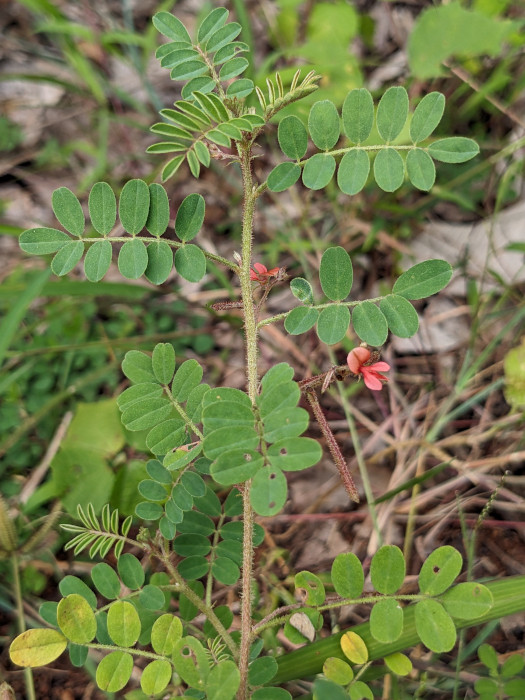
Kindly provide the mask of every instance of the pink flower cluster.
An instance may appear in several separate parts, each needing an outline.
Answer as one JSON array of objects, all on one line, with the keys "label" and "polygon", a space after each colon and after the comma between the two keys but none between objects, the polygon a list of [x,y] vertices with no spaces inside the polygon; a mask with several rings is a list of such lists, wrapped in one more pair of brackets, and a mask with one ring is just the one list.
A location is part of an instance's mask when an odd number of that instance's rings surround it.
[{"label": "pink flower cluster", "polygon": [[366,386],[370,389],[376,391],[381,390],[383,383],[388,382],[388,378],[380,373],[390,370],[390,366],[386,362],[382,361],[371,364],[366,364],[370,362],[371,352],[366,348],[360,346],[352,350],[347,357],[347,362],[350,370],[353,374],[362,375]]}]

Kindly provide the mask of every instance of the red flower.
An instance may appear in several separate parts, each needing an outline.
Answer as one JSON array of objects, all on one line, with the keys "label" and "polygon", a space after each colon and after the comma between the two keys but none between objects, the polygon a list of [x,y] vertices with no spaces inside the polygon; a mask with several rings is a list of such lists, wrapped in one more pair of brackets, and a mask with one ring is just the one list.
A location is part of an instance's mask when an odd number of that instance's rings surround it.
[{"label": "red flower", "polygon": [[278,267],[268,270],[263,264],[259,263],[254,263],[253,267],[254,269],[250,270],[250,278],[252,281],[256,281],[262,284],[266,284],[270,277],[276,276],[279,271]]},{"label": "red flower", "polygon": [[385,362],[381,361],[373,364],[365,364],[370,361],[371,353],[367,348],[360,346],[352,350],[347,357],[347,361],[350,371],[357,375],[362,374],[365,384],[369,389],[377,391],[382,389],[382,384],[388,381],[386,377],[379,373],[390,370],[390,366]]}]

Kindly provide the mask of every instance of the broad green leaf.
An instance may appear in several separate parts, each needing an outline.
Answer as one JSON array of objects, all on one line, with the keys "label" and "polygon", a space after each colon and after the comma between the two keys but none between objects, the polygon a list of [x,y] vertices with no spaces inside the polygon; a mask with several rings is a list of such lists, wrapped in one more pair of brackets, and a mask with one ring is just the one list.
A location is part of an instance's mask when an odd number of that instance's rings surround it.
[{"label": "broad green leaf", "polygon": [[137,489],[140,495],[150,501],[157,502],[162,502],[166,500],[167,492],[165,488],[154,480],[146,479],[138,483]]},{"label": "broad green leaf", "polygon": [[364,584],[364,575],[361,563],[355,554],[350,552],[337,555],[333,562],[331,570],[331,579],[337,594],[342,597],[347,598],[356,598],[360,596],[363,590]]},{"label": "broad green leaf", "polygon": [[332,178],[335,171],[336,165],[335,159],[331,154],[325,153],[317,153],[307,160],[304,166],[302,175],[302,179],[304,186],[315,191],[323,188],[328,185]]},{"label": "broad green leaf", "polygon": [[499,661],[497,653],[491,645],[487,644],[482,644],[478,649],[478,656],[480,660],[490,671],[495,672],[497,671],[499,665]]},{"label": "broad green leaf", "polygon": [[169,244],[164,241],[154,241],[147,246],[147,256],[148,260],[146,269],[144,273],[145,277],[153,284],[158,285],[163,284],[167,279],[173,267],[173,253]]},{"label": "broad green leaf", "polygon": [[54,627],[58,627],[57,617],[57,613],[58,603],[49,601],[46,601],[40,605],[38,611],[43,620]]},{"label": "broad green leaf", "polygon": [[305,604],[313,606],[321,605],[324,603],[326,595],[324,585],[320,578],[314,574],[308,571],[302,571],[295,574],[294,581],[295,588],[300,588],[306,590],[306,595]]},{"label": "broad green leaf", "polygon": [[289,115],[280,121],[278,129],[278,139],[281,149],[286,156],[295,160],[299,160],[304,157],[308,146],[308,135],[305,127],[299,118],[294,115]]},{"label": "broad green leaf", "polygon": [[88,654],[89,650],[88,646],[78,645],[72,642],[71,642],[68,649],[70,660],[73,666],[80,668],[85,664]]},{"label": "broad green leaf", "polygon": [[226,135],[223,131],[217,128],[208,131],[206,135],[207,139],[217,144],[226,148],[231,148],[231,141],[230,137]]},{"label": "broad green leaf", "polygon": [[206,433],[222,427],[254,427],[255,422],[255,418],[251,409],[238,403],[234,402],[223,401],[214,403],[204,408],[202,418]]},{"label": "broad green leaf", "polygon": [[334,147],[338,140],[340,135],[340,118],[336,107],[329,99],[315,102],[310,111],[308,121],[308,130],[315,145],[322,150],[329,150]]},{"label": "broad green leaf", "polygon": [[202,409],[203,411],[202,401],[204,396],[210,388],[208,384],[204,383],[194,388],[190,393],[187,400],[186,411],[191,420],[196,423],[200,423],[202,419]]},{"label": "broad green leaf", "polygon": [[230,60],[223,64],[219,72],[219,79],[222,81],[228,81],[244,72],[249,65],[249,63],[247,59],[243,57],[237,57]]},{"label": "broad green leaf", "polygon": [[165,516],[173,525],[177,525],[181,523],[184,517],[184,513],[170,498],[164,505],[165,512]]},{"label": "broad green leaf", "polygon": [[286,477],[281,470],[273,467],[265,467],[259,470],[252,480],[250,495],[251,504],[257,514],[264,516],[271,516],[277,514],[285,504],[288,492]]},{"label": "broad green leaf", "polygon": [[59,591],[64,598],[72,594],[80,595],[82,597],[88,602],[91,608],[95,609],[97,605],[97,600],[95,595],[92,590],[88,587],[86,583],[76,576],[68,575],[59,581]]},{"label": "broad green leaf", "polygon": [[125,231],[133,235],[135,235],[143,229],[147,221],[150,203],[150,191],[147,184],[142,180],[138,179],[134,179],[127,182],[124,186],[121,193],[119,201],[119,217]]},{"label": "broad green leaf", "polygon": [[203,557],[207,556],[211,550],[211,544],[207,536],[193,533],[188,534],[180,534],[175,540],[173,544],[173,550],[181,556],[186,557],[194,556]]},{"label": "broad green leaf", "polygon": [[[206,75],[207,79],[209,72],[209,67],[200,59],[198,60],[190,60],[179,63],[171,69],[170,76],[172,80],[181,81],[186,81],[198,77]],[[185,97],[187,96],[183,95],[181,96]]]},{"label": "broad green leaf", "polygon": [[60,230],[46,227],[40,227],[27,230],[20,235],[19,242],[20,248],[26,253],[38,255],[43,255],[57,252],[66,244],[72,242],[70,236]]},{"label": "broad green leaf", "polygon": [[242,543],[235,540],[228,540],[219,543],[214,549],[217,556],[229,559],[240,566],[242,564],[243,552]]},{"label": "broad green leaf", "polygon": [[205,167],[209,167],[211,160],[211,156],[209,151],[206,145],[201,141],[196,141],[193,145],[194,150],[196,155],[198,159]]},{"label": "broad green leaf", "polygon": [[114,693],[122,689],[128,682],[131,676],[133,669],[133,658],[129,653],[121,651],[114,651],[103,658],[98,665],[96,672],[96,681],[99,688],[110,693]]},{"label": "broad green leaf", "polygon": [[358,149],[353,149],[345,154],[341,160],[338,168],[337,181],[339,187],[342,192],[349,195],[354,195],[361,191],[366,184],[370,170],[370,160],[366,151]]},{"label": "broad green leaf", "polygon": [[300,395],[300,390],[297,383],[289,380],[281,383],[268,382],[263,388],[263,390],[257,401],[260,412],[260,417],[265,421],[270,414],[283,409],[295,407],[299,401]]},{"label": "broad green leaf", "polygon": [[321,459],[322,451],[321,447],[317,441],[311,438],[303,437],[294,437],[280,440],[269,447],[267,452],[273,469],[288,471],[299,471],[315,465]]},{"label": "broad green leaf", "polygon": [[206,113],[215,121],[219,123],[221,122],[228,121],[230,116],[222,101],[215,94],[203,94],[198,91],[196,91],[194,96]]},{"label": "broad green leaf", "polygon": [[408,177],[411,183],[417,188],[423,191],[429,191],[434,184],[436,175],[435,167],[432,159],[427,152],[419,148],[416,148],[408,152],[406,163]]},{"label": "broad green leaf", "polygon": [[267,180],[268,188],[273,192],[282,192],[295,184],[301,175],[301,168],[297,163],[285,162],[276,166],[270,173]]},{"label": "broad green leaf", "polygon": [[328,679],[340,685],[346,685],[352,681],[354,674],[350,665],[341,659],[334,657],[328,657],[323,664],[323,673],[326,677]]},{"label": "broad green leaf", "polygon": [[72,241],[60,248],[60,249],[55,255],[51,264],[51,269],[55,275],[62,276],[70,272],[80,260],[84,252],[84,241]]},{"label": "broad green leaf", "polygon": [[160,61],[162,67],[170,69],[184,62],[192,60],[199,59],[199,55],[197,51],[191,48],[186,45],[178,43],[179,46],[185,46],[185,48],[181,48],[171,51],[162,57]]},{"label": "broad green leaf", "polygon": [[267,392],[274,387],[279,385],[284,382],[288,382],[292,380],[294,376],[294,370],[288,363],[282,362],[271,367],[262,378],[261,385],[263,392]]},{"label": "broad green leaf", "polygon": [[206,52],[211,53],[217,51],[228,44],[235,40],[240,33],[242,28],[241,25],[235,22],[232,22],[217,30],[208,40],[206,46]]},{"label": "broad green leaf", "polygon": [[121,274],[128,279],[138,279],[145,271],[148,265],[148,256],[146,247],[143,241],[135,238],[125,242],[119,252],[118,261],[118,267]]},{"label": "broad green leaf", "polygon": [[390,331],[396,336],[404,338],[412,337],[417,332],[419,325],[419,321],[417,313],[412,304],[403,297],[396,294],[390,294],[382,299],[380,303],[380,310],[386,318]]},{"label": "broad green leaf", "polygon": [[115,644],[119,646],[130,647],[134,645],[139,637],[141,629],[141,622],[137,610],[130,602],[119,600],[112,603],[109,608],[107,618],[108,632]]},{"label": "broad green leaf", "polygon": [[181,475],[180,483],[192,497],[196,498],[204,496],[206,492],[206,484],[200,475],[192,471],[186,471]]},{"label": "broad green leaf", "polygon": [[163,464],[165,467],[171,471],[175,471],[181,469],[192,462],[199,455],[202,450],[202,443],[198,443],[196,446],[188,451],[177,450],[173,453],[168,454],[164,459]]},{"label": "broad green leaf", "polygon": [[172,381],[175,370],[175,352],[172,343],[158,343],[153,350],[152,359],[152,365],[153,371],[158,382],[167,386]]},{"label": "broad green leaf", "polygon": [[505,659],[502,665],[501,672],[502,678],[511,678],[516,675],[520,674],[525,666],[525,659],[522,655],[514,654]]},{"label": "broad green leaf", "polygon": [[193,498],[180,482],[174,486],[172,491],[171,498],[176,505],[184,512],[192,509],[194,504]]},{"label": "broad green leaf", "polygon": [[286,638],[294,644],[302,644],[306,641],[314,641],[316,632],[323,626],[322,618],[319,612],[313,608],[309,608],[305,607],[298,610],[293,614],[285,624],[283,631]]},{"label": "broad green leaf", "polygon": [[159,503],[149,502],[141,502],[136,505],[135,509],[135,513],[141,520],[148,521],[155,521],[162,517],[163,513],[163,508]]},{"label": "broad green leaf", "polygon": [[297,335],[305,332],[311,329],[316,323],[318,319],[319,313],[316,309],[305,306],[299,306],[290,311],[285,320],[284,325],[287,332],[293,335]]},{"label": "broad green leaf", "polygon": [[234,585],[240,579],[240,569],[238,565],[229,558],[218,556],[213,561],[211,567],[211,573],[216,580],[225,585]]},{"label": "broad green leaf", "polygon": [[213,460],[220,456],[221,453],[237,448],[244,450],[254,450],[258,447],[259,437],[253,428],[244,427],[236,428],[225,427],[213,431],[205,437],[203,445],[203,450],[206,457]]},{"label": "broad green leaf", "polygon": [[249,47],[245,42],[236,41],[228,44],[221,49],[216,52],[213,58],[214,65],[218,65],[232,58],[239,53],[249,51]]},{"label": "broad green leaf", "polygon": [[150,201],[148,216],[145,224],[148,231],[153,235],[159,237],[163,235],[166,230],[169,223],[170,214],[168,197],[165,189],[159,184],[153,183],[149,185]]},{"label": "broad green leaf", "polygon": [[172,412],[172,407],[169,401],[165,399],[147,399],[134,403],[125,409],[122,415],[122,422],[128,430],[135,431],[139,431],[154,427],[160,422],[168,419]]},{"label": "broad green leaf", "polygon": [[203,19],[198,28],[197,37],[198,42],[203,44],[219,29],[225,24],[229,14],[228,10],[222,7],[218,7],[213,10]]},{"label": "broad green leaf", "polygon": [[412,670],[412,662],[406,655],[399,652],[394,653],[384,657],[384,661],[389,670],[400,676],[407,676]]},{"label": "broad green leaf", "polygon": [[189,359],[182,363],[178,368],[172,383],[171,391],[174,397],[178,402],[183,402],[187,400],[191,392],[201,381],[203,374],[203,367],[194,359]]},{"label": "broad green leaf", "polygon": [[109,240],[100,240],[92,244],[88,250],[84,260],[84,269],[87,279],[92,282],[98,282],[105,276],[110,266],[112,258],[112,246]]},{"label": "broad green leaf", "polygon": [[204,276],[206,272],[206,258],[201,248],[192,244],[186,244],[179,248],[176,252],[174,261],[177,272],[185,279],[190,282],[199,282]]},{"label": "broad green leaf", "polygon": [[179,640],[175,646],[172,658],[175,669],[184,682],[193,688],[204,690],[206,681],[209,673],[209,663],[207,654],[202,645],[195,637],[187,636]]},{"label": "broad green leaf", "polygon": [[164,656],[171,656],[176,643],[181,639],[183,630],[181,620],[173,614],[166,613],[156,619],[151,630],[151,643],[155,652]]},{"label": "broad green leaf", "polygon": [[194,193],[185,197],[178,210],[175,223],[175,232],[179,239],[185,242],[191,240],[197,235],[201,228],[204,220],[205,210],[205,202],[203,197],[199,194]]},{"label": "broad green leaf", "polygon": [[403,629],[403,610],[398,601],[392,598],[386,598],[375,603],[370,614],[370,631],[373,637],[378,641],[386,644],[391,643],[399,638]]},{"label": "broad green leaf", "polygon": [[410,137],[414,143],[419,143],[431,135],[440,122],[444,112],[445,106],[445,98],[443,94],[435,91],[424,96],[414,111],[410,125]]},{"label": "broad green leaf", "polygon": [[448,284],[452,276],[453,272],[452,268],[448,262],[434,259],[419,263],[412,267],[400,276],[393,287],[393,292],[407,299],[416,300],[428,297],[438,292]]},{"label": "broad green leaf", "polygon": [[[199,610],[186,596],[181,593],[179,597],[179,614],[181,618],[186,621],[190,621],[198,614]],[[204,598],[204,585],[199,581],[188,581],[188,587],[193,591],[202,599]]]},{"label": "broad green leaf", "polygon": [[355,332],[360,339],[368,344],[376,347],[383,345],[387,338],[388,332],[388,325],[386,317],[380,309],[371,301],[363,301],[354,308],[352,315],[352,322]]},{"label": "broad green leaf", "polygon": [[350,257],[344,248],[339,246],[327,248],[324,253],[321,260],[319,275],[322,289],[325,295],[332,301],[339,301],[345,299],[350,293],[353,281],[353,269]]},{"label": "broad green leaf", "polygon": [[463,561],[460,552],[451,546],[447,545],[434,550],[426,559],[421,568],[418,580],[421,593],[433,596],[441,594],[451,586],[461,571]]},{"label": "broad green leaf", "polygon": [[277,661],[272,656],[261,656],[251,662],[248,673],[249,675],[249,681],[250,685],[255,686],[262,685],[269,682],[275,675],[278,669]]},{"label": "broad green leaf", "polygon": [[377,111],[376,120],[377,128],[382,138],[388,143],[396,139],[401,132],[406,122],[408,115],[409,101],[407,92],[405,88],[401,86],[393,86],[386,91],[380,100]]},{"label": "broad green leaf", "polygon": [[397,592],[403,583],[405,577],[406,569],[405,560],[402,552],[397,546],[391,545],[383,545],[375,554],[372,559],[370,569],[370,573],[372,584],[377,592],[387,595],[391,595]]},{"label": "broad green leaf", "polygon": [[88,205],[91,222],[96,231],[105,236],[109,234],[115,225],[117,211],[115,194],[107,182],[98,182],[93,185],[89,195]]},{"label": "broad green leaf", "polygon": [[155,27],[159,32],[173,41],[191,44],[191,39],[186,29],[181,21],[170,13],[165,11],[154,14],[152,21]]},{"label": "broad green leaf", "polygon": [[292,293],[301,303],[306,304],[313,304],[314,299],[312,286],[305,278],[297,277],[291,281],[290,285],[290,289]]},{"label": "broad green leaf", "polygon": [[229,98],[236,98],[241,99],[248,96],[253,92],[254,88],[254,84],[252,80],[248,79],[239,79],[230,84],[227,88],[226,93]]},{"label": "broad green leaf", "polygon": [[151,696],[161,693],[167,687],[171,680],[173,671],[171,663],[166,660],[157,659],[147,665],[142,672],[140,682],[141,688],[146,695]]},{"label": "broad green leaf", "polygon": [[469,160],[476,156],[479,152],[479,146],[474,140],[464,137],[450,137],[434,141],[428,148],[428,152],[432,158],[445,163],[461,163]]},{"label": "broad green leaf", "polygon": [[[156,425],[151,429],[146,438],[146,445],[151,452],[156,455],[164,455],[172,450],[181,446],[185,440],[185,425],[183,421],[179,419],[170,419]],[[171,477],[168,483],[171,483]]]},{"label": "broad green leaf", "polygon": [[230,660],[225,660],[220,662],[211,670],[206,683],[206,696],[208,700],[232,700],[235,696],[240,683],[240,674],[236,664]]},{"label": "broad green leaf", "polygon": [[308,412],[301,408],[286,408],[281,411],[275,411],[265,418],[263,438],[267,443],[270,443],[287,438],[300,436],[307,428],[309,421],[309,416]]},{"label": "broad green leaf", "polygon": [[[324,700],[329,698],[331,700],[349,700],[350,696],[342,686],[337,684],[333,681],[325,678],[316,678],[312,687],[313,693],[313,700]],[[351,670],[347,664],[347,667]]]},{"label": "broad green leaf", "polygon": [[357,144],[363,143],[369,136],[373,127],[374,113],[374,108],[372,95],[366,88],[350,90],[344,101],[342,109],[342,118],[344,131],[350,140]]},{"label": "broad green leaf", "polygon": [[60,630],[70,641],[79,644],[87,644],[92,641],[95,636],[97,627],[96,622],[95,615],[91,607],[83,596],[76,594],[71,594],[60,600],[57,611],[57,619]]},{"label": "broad green leaf", "polygon": [[436,653],[441,653],[448,652],[453,648],[456,641],[456,629],[453,621],[449,615],[438,601],[431,599],[426,599],[418,602],[415,607],[415,622],[416,630],[423,644],[430,650]]},{"label": "broad green leaf", "polygon": [[161,177],[163,182],[167,180],[175,174],[185,160],[185,155],[179,155],[169,160],[167,164],[163,168]]},{"label": "broad green leaf", "polygon": [[344,655],[354,664],[365,664],[368,660],[368,650],[364,641],[358,634],[352,631],[348,631],[341,637],[340,642],[341,649]]},{"label": "broad green leaf", "polygon": [[206,75],[206,76],[197,77],[192,79],[184,85],[181,91],[181,96],[185,99],[191,99],[196,91],[199,91],[203,93],[210,93],[216,86],[215,80],[213,80],[210,76]]},{"label": "broad green leaf", "polygon": [[251,700],[292,700],[291,694],[286,690],[282,688],[272,687],[264,687],[258,689],[253,692],[251,696]]},{"label": "broad green leaf", "polygon": [[117,566],[120,577],[124,585],[133,590],[137,590],[143,586],[145,578],[144,571],[138,559],[130,553],[125,553],[119,558]]},{"label": "broad green leaf", "polygon": [[130,350],[125,355],[122,365],[122,370],[125,375],[134,384],[157,382],[153,371],[152,364],[152,360],[150,356],[140,351],[134,350]]},{"label": "broad green leaf", "polygon": [[192,533],[201,534],[207,536],[211,535],[215,530],[215,526],[212,520],[208,516],[201,512],[195,511],[190,511],[184,514],[184,518],[178,529],[182,533]]},{"label": "broad green leaf", "polygon": [[442,75],[444,62],[454,56],[470,58],[486,54],[497,56],[502,52],[502,42],[506,40],[518,26],[513,22],[495,17],[488,17],[484,12],[464,7],[455,2],[440,6],[425,9],[419,16],[410,34],[408,45],[408,56],[411,72],[417,79],[424,80]]},{"label": "broad green leaf", "polygon": [[232,139],[237,140],[241,140],[243,135],[241,129],[234,125],[228,122],[217,125],[217,130]]},{"label": "broad green leaf", "polygon": [[30,629],[19,635],[14,639],[9,648],[9,654],[12,662],[18,666],[27,667],[36,667],[48,665],[60,656],[67,647],[67,638],[57,630],[42,628],[37,629]]},{"label": "broad green leaf", "polygon": [[453,618],[471,620],[475,619],[487,613],[493,605],[493,596],[489,589],[481,584],[474,582],[466,582],[456,585],[442,596],[441,601],[445,609]]},{"label": "broad green leaf", "polygon": [[91,571],[91,576],[93,583],[100,594],[109,600],[114,600],[119,596],[121,587],[119,579],[114,569],[104,562],[100,562],[93,567]]},{"label": "broad green leaf", "polygon": [[392,192],[399,188],[403,184],[404,178],[404,163],[400,154],[393,148],[382,148],[375,157],[373,169],[374,175],[377,185],[383,190],[387,192]]},{"label": "broad green leaf", "polygon": [[341,341],[347,333],[350,322],[350,312],[348,307],[340,305],[334,305],[323,309],[319,315],[317,326],[317,333],[320,340],[328,345],[332,345]]},{"label": "broad green leaf", "polygon": [[81,237],[84,231],[85,223],[85,219],[81,204],[75,194],[66,187],[62,187],[55,190],[52,195],[52,207],[56,217],[62,226],[68,231],[77,237]]}]

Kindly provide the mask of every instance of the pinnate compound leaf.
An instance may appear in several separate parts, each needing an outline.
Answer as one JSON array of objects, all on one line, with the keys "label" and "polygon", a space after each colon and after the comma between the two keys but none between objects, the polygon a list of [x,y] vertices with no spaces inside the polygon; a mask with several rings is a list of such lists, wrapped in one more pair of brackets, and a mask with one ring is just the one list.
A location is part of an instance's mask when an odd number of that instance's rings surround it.
[{"label": "pinnate compound leaf", "polygon": [[461,571],[463,561],[461,555],[458,550],[448,545],[435,549],[426,559],[421,568],[418,580],[419,586],[421,593],[433,596],[441,594],[451,586]]},{"label": "pinnate compound leaf", "polygon": [[206,273],[206,258],[201,248],[192,244],[186,244],[176,251],[174,262],[177,272],[187,281],[195,283],[200,281]]},{"label": "pinnate compound leaf", "polygon": [[30,629],[19,635],[14,639],[9,648],[9,652],[11,660],[14,664],[24,667],[36,667],[48,665],[60,656],[67,647],[67,638],[57,630],[51,629],[42,628],[38,629]]},{"label": "pinnate compound leaf", "polygon": [[428,297],[442,290],[449,282],[452,276],[453,271],[451,266],[447,261],[434,259],[422,262],[415,265],[400,276],[393,287],[393,292],[407,299],[416,300]]},{"label": "pinnate compound leaf", "polygon": [[169,661],[157,659],[147,665],[142,672],[140,682],[142,690],[147,696],[153,696],[162,692],[167,687],[171,680],[172,674],[172,666]]},{"label": "pinnate compound leaf", "polygon": [[165,189],[159,184],[153,183],[149,185],[150,200],[148,216],[145,224],[148,231],[153,235],[159,237],[163,235],[166,230],[169,223],[170,214],[168,197]]},{"label": "pinnate compound leaf", "polygon": [[393,148],[384,148],[378,152],[374,162],[373,171],[377,185],[383,190],[387,192],[392,192],[399,188],[403,184],[404,178],[404,163],[400,154]]},{"label": "pinnate compound leaf", "polygon": [[436,171],[434,163],[432,159],[427,152],[418,148],[408,151],[406,163],[408,177],[411,183],[418,189],[424,191],[429,191],[435,183]]},{"label": "pinnate compound leaf", "polygon": [[71,641],[78,644],[86,644],[92,641],[95,636],[97,627],[94,613],[91,607],[83,596],[76,594],[71,594],[60,600],[57,611],[57,619],[61,632]]},{"label": "pinnate compound leaf", "polygon": [[370,160],[366,151],[355,149],[346,153],[341,160],[338,170],[337,179],[338,186],[343,193],[350,195],[355,195],[363,189],[367,181],[370,170]]},{"label": "pinnate compound leaf", "polygon": [[364,641],[359,635],[352,631],[348,631],[340,638],[340,646],[345,656],[354,664],[365,664],[368,660],[368,650]]},{"label": "pinnate compound leaf", "polygon": [[107,618],[107,622],[108,632],[115,644],[119,646],[130,647],[134,645],[139,637],[141,629],[141,622],[137,610],[130,602],[118,600],[112,603],[109,608]]},{"label": "pinnate compound leaf", "polygon": [[278,138],[281,149],[285,155],[292,159],[299,160],[304,157],[308,146],[308,135],[305,127],[299,118],[294,115],[289,115],[280,121],[278,129]]},{"label": "pinnate compound leaf", "polygon": [[352,315],[352,321],[355,332],[360,339],[368,344],[376,347],[383,345],[387,338],[388,332],[388,325],[386,317],[380,309],[371,301],[365,301],[358,304],[354,309]]},{"label": "pinnate compound leaf", "polygon": [[306,591],[306,597],[305,604],[313,606],[321,605],[324,603],[326,595],[324,585],[320,578],[314,574],[308,571],[301,571],[296,574],[294,578],[294,584],[296,588],[300,588]]},{"label": "pinnate compound leaf", "polygon": [[342,113],[343,128],[345,133],[350,140],[357,144],[363,143],[369,136],[373,127],[374,113],[373,99],[371,93],[365,88],[351,90],[346,97],[343,104]]},{"label": "pinnate compound leaf", "polygon": [[158,382],[165,385],[169,384],[173,378],[175,370],[175,352],[172,343],[158,343],[153,350],[152,359],[152,365],[153,371]]},{"label": "pinnate compound leaf", "polygon": [[340,118],[336,107],[329,99],[315,102],[310,111],[308,121],[308,129],[313,142],[320,150],[328,150],[334,147],[338,140],[340,135]]},{"label": "pinnate compound leaf", "polygon": [[443,94],[435,91],[424,96],[416,108],[412,117],[410,128],[410,137],[414,143],[419,143],[431,135],[440,122],[444,112],[445,106],[445,98]]},{"label": "pinnate compound leaf", "polygon": [[364,584],[364,573],[361,563],[355,554],[350,552],[337,555],[333,562],[331,570],[331,579],[337,594],[342,597],[347,598],[356,598],[360,596],[363,590]]},{"label": "pinnate compound leaf", "polygon": [[335,159],[331,154],[325,153],[317,153],[307,160],[303,169],[302,180],[305,187],[314,190],[318,190],[327,186],[331,180],[335,171],[336,165]]},{"label": "pinnate compound leaf", "polygon": [[400,134],[406,122],[408,115],[409,101],[407,92],[405,88],[401,86],[393,86],[386,90],[380,101],[377,109],[376,122],[379,133],[384,140],[390,143]]},{"label": "pinnate compound leaf", "polygon": [[142,240],[135,238],[125,242],[119,252],[118,261],[118,267],[121,274],[128,279],[138,279],[146,270],[148,263],[148,256],[146,247]]},{"label": "pinnate compound leaf", "polygon": [[28,254],[43,255],[57,252],[65,245],[72,242],[70,236],[60,230],[46,227],[40,227],[27,230],[20,235],[19,242],[20,248]]},{"label": "pinnate compound leaf", "polygon": [[344,248],[339,246],[328,248],[324,253],[321,260],[319,276],[322,289],[325,295],[332,301],[339,301],[345,299],[350,293],[353,281],[353,269],[350,257]]},{"label": "pinnate compound leaf", "polygon": [[347,306],[334,305],[323,309],[320,313],[317,323],[317,333],[320,340],[328,345],[332,345],[341,341],[347,333],[350,322],[350,312]]},{"label": "pinnate compound leaf", "polygon": [[300,306],[291,310],[285,320],[284,325],[287,332],[293,335],[301,334],[311,329],[316,323],[320,313],[314,308],[304,306]]},{"label": "pinnate compound leaf", "polygon": [[151,633],[151,643],[155,652],[164,656],[171,656],[176,644],[182,637],[182,624],[179,618],[169,613],[165,613],[156,619],[153,625]]},{"label": "pinnate compound leaf", "polygon": [[148,260],[146,269],[144,273],[146,277],[152,284],[159,285],[164,283],[167,279],[173,267],[173,253],[169,244],[164,241],[154,241],[147,246],[147,254]]},{"label": "pinnate compound leaf", "polygon": [[191,44],[191,39],[186,29],[181,21],[173,15],[171,13],[163,11],[158,13],[153,16],[153,23],[156,29],[162,34],[173,41]]},{"label": "pinnate compound leaf", "polygon": [[479,583],[473,582],[464,582],[455,586],[444,594],[441,601],[448,614],[457,619],[473,620],[487,613],[493,605],[493,597],[491,591],[485,586]]},{"label": "pinnate compound leaf", "polygon": [[96,675],[96,681],[99,688],[110,693],[118,692],[127,684],[131,676],[133,669],[133,658],[129,653],[121,651],[113,651],[102,659],[97,668]]},{"label": "pinnate compound leaf", "polygon": [[418,602],[415,607],[415,622],[416,630],[423,644],[430,650],[436,653],[442,653],[450,651],[454,646],[456,639],[456,629],[453,621],[449,615],[438,601],[431,599],[426,599]]},{"label": "pinnate compound leaf", "polygon": [[386,598],[375,603],[371,610],[370,619],[370,631],[372,635],[376,640],[386,644],[391,643],[398,639],[402,632],[403,628],[403,610],[398,602],[392,598]]},{"label": "pinnate compound leaf", "polygon": [[218,7],[211,11],[202,21],[198,28],[197,37],[198,42],[203,44],[219,29],[225,24],[229,14],[228,10],[222,7]]},{"label": "pinnate compound leaf", "polygon": [[428,148],[428,152],[432,158],[445,163],[463,163],[475,157],[479,152],[479,146],[474,140],[464,137],[449,137],[433,142]]},{"label": "pinnate compound leaf", "polygon": [[267,516],[272,516],[278,513],[285,504],[288,492],[286,477],[281,470],[272,466],[263,468],[258,471],[253,478],[250,496],[252,506],[258,515]]},{"label": "pinnate compound leaf", "polygon": [[124,186],[121,193],[119,201],[119,217],[125,231],[133,235],[139,233],[144,227],[148,217],[150,202],[150,191],[147,184],[142,180],[138,179],[134,179],[127,182]]},{"label": "pinnate compound leaf", "polygon": [[81,237],[84,231],[85,223],[85,219],[81,204],[75,194],[66,187],[62,187],[55,190],[52,195],[52,207],[56,217],[62,226],[68,231],[77,237]]},{"label": "pinnate compound leaf", "polygon": [[412,670],[412,662],[406,655],[399,652],[394,653],[384,657],[384,661],[389,670],[400,676],[407,676]]},{"label": "pinnate compound leaf", "polygon": [[389,329],[395,335],[402,338],[407,338],[411,337],[417,332],[419,325],[419,319],[417,313],[411,303],[401,296],[396,294],[390,294],[381,300],[380,305],[380,309],[387,321]]},{"label": "pinnate compound leaf", "polygon": [[56,276],[64,276],[72,270],[80,260],[84,252],[84,241],[71,241],[63,246],[55,255],[51,264],[51,269]]},{"label": "pinnate compound leaf", "polygon": [[126,553],[120,557],[117,566],[119,575],[123,584],[132,590],[137,590],[143,586],[145,578],[144,571],[138,559],[130,553]]},{"label": "pinnate compound leaf", "polygon": [[267,180],[269,190],[273,192],[282,192],[295,184],[301,175],[301,168],[297,163],[289,162],[284,162],[276,166],[270,173]]},{"label": "pinnate compound leaf", "polygon": [[404,580],[406,571],[406,566],[402,551],[397,546],[391,545],[383,545],[374,555],[371,562],[370,573],[372,584],[377,592],[387,595],[392,595],[400,588]]},{"label": "pinnate compound leaf", "polygon": [[91,245],[86,254],[84,261],[84,269],[87,279],[92,282],[98,282],[105,276],[110,266],[112,258],[112,247],[109,240],[100,240]]},{"label": "pinnate compound leaf", "polygon": [[104,236],[109,234],[115,225],[117,212],[116,201],[115,194],[107,182],[98,182],[93,185],[89,195],[88,206],[91,222],[96,231]]}]

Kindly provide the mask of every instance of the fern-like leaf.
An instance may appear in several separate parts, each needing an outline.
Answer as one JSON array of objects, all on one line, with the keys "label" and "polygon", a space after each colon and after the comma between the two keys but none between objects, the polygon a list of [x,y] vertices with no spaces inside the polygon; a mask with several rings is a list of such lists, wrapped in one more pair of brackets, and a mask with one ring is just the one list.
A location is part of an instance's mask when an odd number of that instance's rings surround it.
[{"label": "fern-like leaf", "polygon": [[65,545],[65,550],[73,549],[76,556],[89,547],[89,555],[92,559],[98,554],[103,558],[108,554],[113,546],[117,560],[122,552],[125,543],[137,544],[137,541],[127,538],[132,522],[132,516],[128,516],[122,523],[119,529],[118,509],[112,511],[107,503],[102,510],[101,516],[102,522],[101,526],[92,504],[88,504],[86,511],[79,505],[77,509],[78,517],[84,525],[68,524],[62,524],[61,527],[68,532],[74,533],[74,537]]}]

